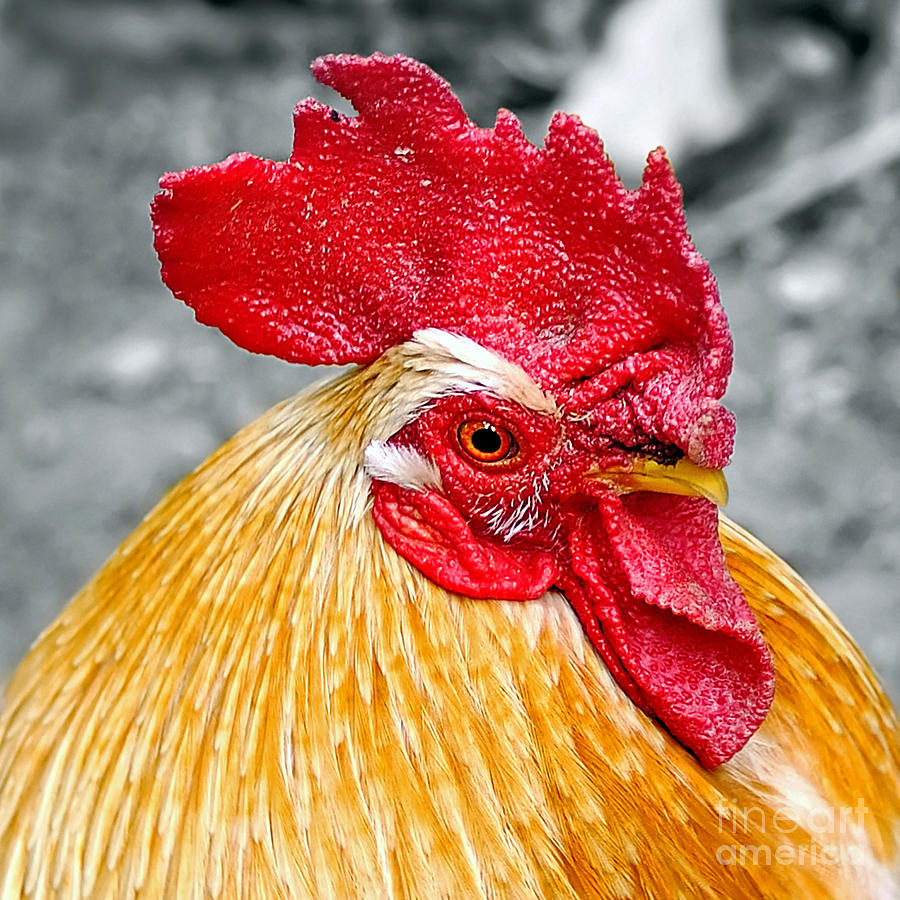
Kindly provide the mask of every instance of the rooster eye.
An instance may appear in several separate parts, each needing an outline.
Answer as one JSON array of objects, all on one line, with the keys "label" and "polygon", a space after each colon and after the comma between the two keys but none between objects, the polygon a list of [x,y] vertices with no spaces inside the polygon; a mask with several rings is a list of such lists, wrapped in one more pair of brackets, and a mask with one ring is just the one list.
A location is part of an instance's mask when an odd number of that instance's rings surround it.
[{"label": "rooster eye", "polygon": [[512,433],[507,429],[484,420],[467,420],[460,425],[457,432],[458,443],[466,455],[476,462],[490,464],[509,460],[515,457],[519,451],[518,445]]}]

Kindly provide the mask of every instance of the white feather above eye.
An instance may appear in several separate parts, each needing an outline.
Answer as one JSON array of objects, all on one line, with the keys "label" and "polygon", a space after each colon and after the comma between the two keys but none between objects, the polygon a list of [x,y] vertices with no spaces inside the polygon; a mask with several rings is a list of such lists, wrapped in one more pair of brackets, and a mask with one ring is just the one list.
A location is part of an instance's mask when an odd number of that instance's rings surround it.
[{"label": "white feather above eye", "polygon": [[561,413],[552,395],[544,391],[521,367],[466,337],[434,328],[417,330],[411,339],[388,350],[385,355],[402,370],[388,369],[393,380],[382,399],[384,414],[375,421],[367,436],[368,440],[386,441],[435,402],[450,395],[485,392],[517,404],[537,414],[561,417]]},{"label": "white feather above eye", "polygon": [[485,390],[516,402],[536,412],[551,415],[559,414],[554,398],[542,390],[522,368],[467,337],[435,328],[417,330],[410,341],[398,348],[404,358],[404,364],[409,368],[430,373],[436,382],[443,382],[443,391],[474,392]]}]

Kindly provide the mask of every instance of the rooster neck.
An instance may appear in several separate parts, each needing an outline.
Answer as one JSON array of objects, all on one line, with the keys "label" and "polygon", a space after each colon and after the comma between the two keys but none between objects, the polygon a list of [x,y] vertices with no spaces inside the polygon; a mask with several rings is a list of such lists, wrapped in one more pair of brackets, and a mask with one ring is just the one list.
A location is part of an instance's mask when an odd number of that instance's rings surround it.
[{"label": "rooster neck", "polygon": [[[773,831],[774,816],[805,790],[804,803],[852,807],[854,792],[875,807],[885,778],[896,786],[898,760],[888,712],[867,736],[850,735],[837,711],[830,735],[867,768],[852,787],[827,772],[811,740],[792,758],[786,747],[808,700],[798,692],[807,682],[792,675],[791,644],[767,634],[784,666],[781,695],[757,739],[729,765],[708,773],[624,697],[594,654],[566,600],[554,592],[530,602],[477,601],[453,595],[434,585],[386,546],[369,515],[369,485],[362,468],[364,447],[396,426],[396,410],[410,405],[419,387],[390,359],[344,376],[276,408],[224,446],[166,498],[39,641],[15,677],[0,724],[0,896],[69,890],[72,896],[119,896],[325,897],[641,896],[648,887],[676,897],[675,885],[690,886],[691,896],[756,896],[775,884],[784,896],[885,896],[880,866],[897,851],[890,829],[867,821],[848,841],[874,854],[863,890],[840,866],[753,869],[714,860],[716,846],[808,844],[808,831]],[[735,531],[725,545],[739,556],[735,574],[749,591],[774,558],[754,564],[744,537]],[[796,625],[797,613],[761,586],[752,597],[765,624]],[[855,659],[850,643],[813,616],[814,629],[840,659]],[[872,693],[858,700],[877,710],[882,702]]]}]

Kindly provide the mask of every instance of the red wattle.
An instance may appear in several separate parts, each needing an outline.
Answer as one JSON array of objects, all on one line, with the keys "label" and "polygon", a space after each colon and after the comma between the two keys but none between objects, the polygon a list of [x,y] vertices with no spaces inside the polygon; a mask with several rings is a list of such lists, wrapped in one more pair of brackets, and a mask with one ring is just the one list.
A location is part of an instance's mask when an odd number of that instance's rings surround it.
[{"label": "red wattle", "polygon": [[594,645],[605,658],[613,653],[619,665],[609,667],[623,688],[642,708],[649,709],[680,742],[692,750],[705,767],[712,768],[728,760],[743,746],[765,718],[773,696],[774,678],[772,660],[757,624],[739,588],[728,573],[718,539],[716,508],[706,500],[643,492],[621,498],[606,492],[570,511],[571,568],[591,603],[575,609],[603,639]]}]

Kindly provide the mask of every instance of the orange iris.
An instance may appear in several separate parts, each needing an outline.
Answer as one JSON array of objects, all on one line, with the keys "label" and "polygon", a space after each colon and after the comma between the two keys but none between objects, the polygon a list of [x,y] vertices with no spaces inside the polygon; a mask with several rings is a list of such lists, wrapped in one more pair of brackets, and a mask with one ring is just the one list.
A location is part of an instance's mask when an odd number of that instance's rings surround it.
[{"label": "orange iris", "polygon": [[472,419],[464,422],[459,426],[457,434],[460,446],[465,453],[475,461],[489,464],[507,460],[518,454],[518,446],[512,432],[487,420]]}]

